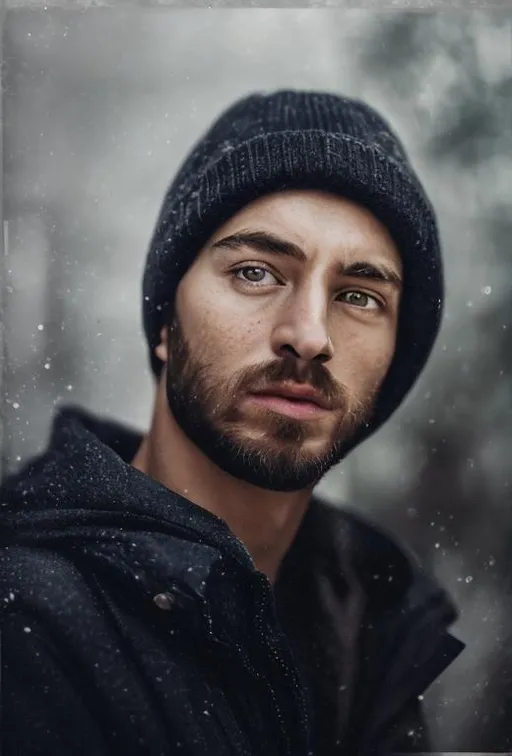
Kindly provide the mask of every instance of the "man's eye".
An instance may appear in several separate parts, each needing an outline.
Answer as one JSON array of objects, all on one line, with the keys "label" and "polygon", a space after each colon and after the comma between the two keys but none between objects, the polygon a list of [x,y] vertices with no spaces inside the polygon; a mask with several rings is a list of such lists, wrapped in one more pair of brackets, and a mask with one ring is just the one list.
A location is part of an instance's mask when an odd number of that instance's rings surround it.
[{"label": "man's eye", "polygon": [[345,301],[349,304],[364,309],[374,309],[381,308],[380,302],[374,297],[364,292],[354,290],[342,292],[339,296],[345,297]]},{"label": "man's eye", "polygon": [[[246,284],[252,284],[256,285],[265,284],[277,283],[276,277],[266,268],[259,266],[243,266],[232,271],[234,277]],[[265,276],[270,276],[272,280],[265,280]]]}]

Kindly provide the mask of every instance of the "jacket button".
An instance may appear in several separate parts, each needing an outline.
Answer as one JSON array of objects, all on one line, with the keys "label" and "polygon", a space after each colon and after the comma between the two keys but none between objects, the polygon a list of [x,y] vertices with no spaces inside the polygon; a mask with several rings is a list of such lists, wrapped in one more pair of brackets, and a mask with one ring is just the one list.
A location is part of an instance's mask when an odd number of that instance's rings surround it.
[{"label": "jacket button", "polygon": [[154,602],[160,609],[165,610],[170,610],[175,602],[175,598],[172,594],[168,593],[159,593],[152,598]]}]

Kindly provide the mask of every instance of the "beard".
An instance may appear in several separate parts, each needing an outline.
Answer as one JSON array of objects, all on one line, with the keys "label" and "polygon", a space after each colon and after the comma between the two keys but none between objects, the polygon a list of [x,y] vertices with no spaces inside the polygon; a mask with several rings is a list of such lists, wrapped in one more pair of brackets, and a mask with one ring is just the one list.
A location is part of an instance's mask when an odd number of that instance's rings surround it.
[{"label": "beard", "polygon": [[[296,357],[289,353],[281,359],[238,371],[228,382],[216,377],[215,363],[204,355],[192,355],[176,312],[168,328],[168,355],[166,375],[166,394],[169,409],[181,430],[197,448],[217,466],[230,475],[263,489],[284,492],[298,491],[315,485],[332,467],[340,462],[352,448],[354,436],[371,419],[377,387],[362,400],[351,398],[346,388],[337,383],[319,362],[311,362],[302,370]],[[285,381],[310,384],[328,401],[338,419],[327,436],[321,452],[311,451],[304,447],[311,433],[309,423],[268,410],[254,420],[244,416],[237,403],[256,389]]]}]

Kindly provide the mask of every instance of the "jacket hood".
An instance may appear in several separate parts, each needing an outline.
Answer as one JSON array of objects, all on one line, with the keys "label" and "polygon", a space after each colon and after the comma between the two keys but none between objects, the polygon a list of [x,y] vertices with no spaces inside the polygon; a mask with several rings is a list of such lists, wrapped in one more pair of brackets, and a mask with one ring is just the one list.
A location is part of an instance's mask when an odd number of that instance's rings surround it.
[{"label": "jacket hood", "polygon": [[101,538],[102,528],[111,527],[131,529],[137,522],[147,530],[181,532],[185,538],[196,534],[197,527],[191,528],[192,521],[200,526],[204,544],[210,543],[228,550],[234,558],[246,565],[252,564],[249,554],[223,521],[208,511],[183,498],[130,465],[143,435],[114,421],[97,417],[77,407],[67,406],[59,410],[54,421],[47,449],[44,453],[30,461],[16,473],[6,478],[0,488],[4,538],[15,537],[17,543],[41,545],[51,536],[64,538],[72,532],[74,538],[80,530],[86,536],[89,528],[97,528],[93,538]]},{"label": "jacket hood", "polygon": [[[111,528],[130,530],[139,529],[178,533],[185,540],[195,541],[200,530],[202,545],[220,550],[250,570],[255,570],[250,554],[222,519],[179,495],[130,465],[142,439],[142,434],[113,420],[96,416],[76,406],[66,406],[59,410],[54,420],[47,450],[4,480],[0,489],[1,538],[4,543],[12,539],[23,545],[42,545],[53,540],[75,538],[80,532],[83,538],[112,539]],[[435,579],[423,570],[417,558],[391,535],[353,511],[332,506],[313,495],[311,504],[291,550],[314,551],[325,560],[345,549],[350,552],[350,557],[366,590],[374,601],[388,605],[408,594],[414,604],[445,594]]]}]

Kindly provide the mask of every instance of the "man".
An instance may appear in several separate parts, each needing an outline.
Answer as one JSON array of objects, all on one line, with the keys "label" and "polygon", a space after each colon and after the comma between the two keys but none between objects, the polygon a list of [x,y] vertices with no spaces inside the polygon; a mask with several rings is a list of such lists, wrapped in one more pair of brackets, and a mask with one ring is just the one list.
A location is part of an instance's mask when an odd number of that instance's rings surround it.
[{"label": "man", "polygon": [[329,94],[286,91],[243,98],[222,115],[188,157],[166,195],[148,255],[143,284],[143,318],[156,389],[152,424],[145,437],[111,422],[68,407],[57,416],[48,450],[5,483],[1,494],[4,754],[181,754],[294,756],[344,754],[363,756],[429,748],[419,702],[425,689],[460,652],[462,645],[446,632],[456,613],[442,589],[389,537],[357,516],[328,506],[314,495],[315,484],[355,446],[376,430],[398,406],[423,368],[438,332],[442,298],[441,262],[434,214],[398,140],[385,121],[365,104]]}]

